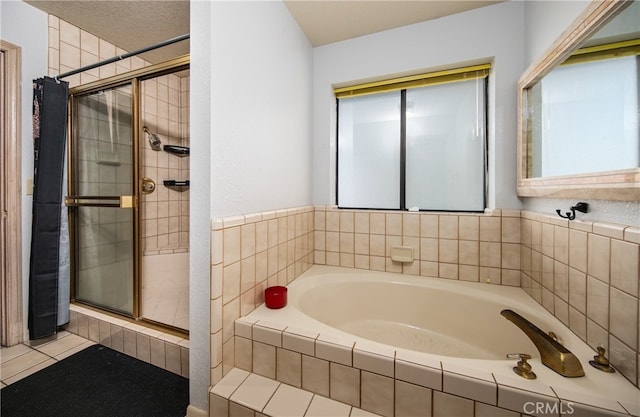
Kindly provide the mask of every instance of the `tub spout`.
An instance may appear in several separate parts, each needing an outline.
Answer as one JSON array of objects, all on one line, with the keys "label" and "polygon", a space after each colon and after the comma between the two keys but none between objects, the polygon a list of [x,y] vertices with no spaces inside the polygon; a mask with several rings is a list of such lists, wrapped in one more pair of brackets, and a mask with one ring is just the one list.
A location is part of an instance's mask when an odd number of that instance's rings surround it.
[{"label": "tub spout", "polygon": [[577,357],[567,349],[532,323],[517,313],[509,309],[504,309],[500,314],[513,323],[525,333],[531,340],[539,351],[541,358],[543,364],[563,376],[568,377],[580,377],[585,375],[584,371]]}]

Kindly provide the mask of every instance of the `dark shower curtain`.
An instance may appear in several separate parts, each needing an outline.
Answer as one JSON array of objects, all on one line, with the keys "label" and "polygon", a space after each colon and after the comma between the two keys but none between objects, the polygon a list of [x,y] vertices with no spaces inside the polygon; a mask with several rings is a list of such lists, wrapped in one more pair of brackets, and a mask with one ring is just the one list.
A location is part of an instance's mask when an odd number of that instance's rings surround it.
[{"label": "dark shower curtain", "polygon": [[[68,250],[60,254],[61,241],[68,242],[65,213],[63,202],[63,195],[65,183],[65,152],[67,119],[68,83],[45,77],[33,81],[33,94],[34,176],[29,291],[28,325],[30,339],[37,339],[52,335],[56,332],[58,326],[68,322],[68,280],[68,268],[63,268],[61,274],[61,265],[68,265]],[[59,306],[59,292],[61,298],[67,301]]]}]

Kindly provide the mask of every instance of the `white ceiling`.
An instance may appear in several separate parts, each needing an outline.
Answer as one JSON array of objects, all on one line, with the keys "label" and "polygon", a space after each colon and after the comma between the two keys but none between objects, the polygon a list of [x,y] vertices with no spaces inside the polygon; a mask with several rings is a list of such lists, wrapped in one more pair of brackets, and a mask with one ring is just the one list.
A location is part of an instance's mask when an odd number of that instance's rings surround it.
[{"label": "white ceiling", "polygon": [[482,7],[502,1],[458,0],[385,0],[319,1],[284,0],[285,4],[302,29],[313,46],[318,46],[429,20]]},{"label": "white ceiling", "polygon": [[[497,3],[505,0],[489,1],[473,0],[469,1],[457,0],[345,0],[337,1],[289,0],[284,3],[313,46],[317,46],[441,17]],[[127,51],[134,51],[189,32],[189,0],[49,0],[24,0],[29,4],[58,17]],[[146,60],[156,63],[189,53],[189,41],[183,41],[140,55]]]}]

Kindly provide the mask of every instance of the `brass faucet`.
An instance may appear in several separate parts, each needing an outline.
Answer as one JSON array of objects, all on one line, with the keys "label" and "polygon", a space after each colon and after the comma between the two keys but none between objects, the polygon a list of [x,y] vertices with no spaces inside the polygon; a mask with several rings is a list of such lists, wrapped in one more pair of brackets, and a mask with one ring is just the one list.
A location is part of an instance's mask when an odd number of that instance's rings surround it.
[{"label": "brass faucet", "polygon": [[520,328],[531,340],[539,351],[541,358],[543,364],[563,376],[568,377],[580,377],[585,375],[584,371],[577,357],[567,349],[532,323],[517,313],[509,309],[504,309],[500,314]]}]

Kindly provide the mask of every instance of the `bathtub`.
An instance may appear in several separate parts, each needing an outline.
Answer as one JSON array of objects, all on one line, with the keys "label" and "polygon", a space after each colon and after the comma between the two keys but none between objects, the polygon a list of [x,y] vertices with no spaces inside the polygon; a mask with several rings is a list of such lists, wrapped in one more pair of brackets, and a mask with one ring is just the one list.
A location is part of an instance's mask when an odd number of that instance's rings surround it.
[{"label": "bathtub", "polygon": [[[288,305],[282,309],[272,310],[263,305],[236,322],[236,334],[259,339],[264,330],[280,332],[280,338],[270,338],[277,347],[295,349],[287,346],[288,335],[312,339],[315,347],[304,353],[383,375],[522,413],[537,414],[522,408],[535,399],[570,404],[572,412],[579,408],[586,415],[638,415],[640,411],[640,391],[619,373],[609,374],[596,370],[587,363],[596,354],[593,350],[520,288],[336,267],[314,265],[288,285]],[[500,315],[500,311],[507,308],[515,311],[545,331],[553,331],[564,346],[578,357],[586,375],[578,378],[563,377],[542,364],[536,347],[520,329]],[[512,369],[518,360],[505,357],[511,353],[528,353],[537,379],[528,381],[516,375]],[[422,366],[432,374],[408,380],[407,364]],[[463,390],[455,378],[462,379],[467,385]],[[521,400],[509,400],[518,396],[513,392],[522,393]],[[363,360],[372,357],[378,358],[378,362]],[[328,357],[327,346],[335,350]]]}]

